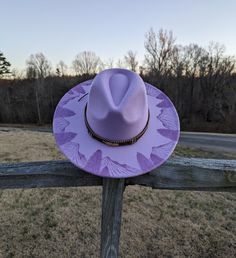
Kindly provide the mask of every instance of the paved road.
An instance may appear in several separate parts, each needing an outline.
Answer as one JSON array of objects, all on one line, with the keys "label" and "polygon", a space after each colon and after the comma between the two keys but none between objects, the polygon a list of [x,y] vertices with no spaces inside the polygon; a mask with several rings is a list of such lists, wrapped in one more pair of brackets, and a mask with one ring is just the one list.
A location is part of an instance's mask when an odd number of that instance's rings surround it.
[{"label": "paved road", "polygon": [[236,134],[225,134],[205,133],[186,132],[182,132],[180,138],[179,144],[183,146],[194,147],[203,148],[201,149],[208,150],[217,151],[232,152],[236,153]]},{"label": "paved road", "polygon": [[28,131],[45,132],[52,132],[52,128],[50,127],[44,127],[28,126],[23,126],[25,127],[19,126],[4,126],[0,125],[0,132],[4,132],[17,131]]},{"label": "paved road", "polygon": [[[181,132],[180,141],[179,140],[179,145],[190,147],[194,147],[201,148],[204,150],[226,152],[231,152],[236,153],[236,134],[223,134],[207,133],[185,132]],[[0,132],[3,131],[11,131],[28,130],[33,131],[48,132],[52,132],[52,129],[48,127],[24,127],[26,128],[18,127],[9,127],[4,126],[4,127],[0,126]]]}]

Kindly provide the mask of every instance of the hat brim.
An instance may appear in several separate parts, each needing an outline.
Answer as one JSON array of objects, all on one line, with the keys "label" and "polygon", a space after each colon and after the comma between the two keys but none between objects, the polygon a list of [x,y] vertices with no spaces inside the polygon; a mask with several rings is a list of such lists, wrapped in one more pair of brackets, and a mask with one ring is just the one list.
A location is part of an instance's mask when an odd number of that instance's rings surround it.
[{"label": "hat brim", "polygon": [[150,118],[147,130],[141,138],[135,143],[131,145],[112,147],[98,141],[89,135],[84,120],[84,109],[87,102],[92,80],[90,80],[79,84],[67,92],[61,99],[56,108],[53,119],[53,133],[57,144],[62,153],[76,166],[87,172],[103,177],[120,178],[124,178],[136,176],[149,172],[164,163],[172,153],[178,141],[180,132],[179,117],[173,104],[167,96],[161,91],[152,85],[145,83],[150,114]]}]

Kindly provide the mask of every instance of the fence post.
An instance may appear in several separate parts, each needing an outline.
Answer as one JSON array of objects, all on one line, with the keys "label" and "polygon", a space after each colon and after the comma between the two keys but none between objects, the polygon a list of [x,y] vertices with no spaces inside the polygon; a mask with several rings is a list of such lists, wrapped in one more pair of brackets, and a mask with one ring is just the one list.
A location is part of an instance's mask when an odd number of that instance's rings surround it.
[{"label": "fence post", "polygon": [[101,235],[101,258],[117,258],[119,250],[119,243],[121,224],[122,209],[123,197],[123,192],[125,188],[125,179],[118,179],[104,178],[103,181],[102,207]]}]

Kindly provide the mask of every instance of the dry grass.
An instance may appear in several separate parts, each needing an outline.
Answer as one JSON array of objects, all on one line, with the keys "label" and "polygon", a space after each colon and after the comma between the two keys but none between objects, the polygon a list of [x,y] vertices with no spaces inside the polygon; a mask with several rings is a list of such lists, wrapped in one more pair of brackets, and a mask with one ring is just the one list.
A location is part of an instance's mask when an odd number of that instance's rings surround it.
[{"label": "dry grass", "polygon": [[[235,219],[236,211],[235,207],[236,195],[229,193],[213,193],[153,190],[142,187],[127,187],[124,197],[123,218],[120,251],[121,256],[126,258],[145,257],[232,257],[236,257],[236,228]],[[99,257],[100,218],[101,192],[100,187],[88,188],[35,189],[27,190],[0,190],[0,257],[58,257]],[[0,162],[11,162],[59,159],[64,158],[56,149],[51,133],[25,132],[15,131],[17,132],[0,132]],[[181,155],[211,157],[219,157],[219,154],[205,152],[197,150],[182,148],[178,148],[174,155]]]}]

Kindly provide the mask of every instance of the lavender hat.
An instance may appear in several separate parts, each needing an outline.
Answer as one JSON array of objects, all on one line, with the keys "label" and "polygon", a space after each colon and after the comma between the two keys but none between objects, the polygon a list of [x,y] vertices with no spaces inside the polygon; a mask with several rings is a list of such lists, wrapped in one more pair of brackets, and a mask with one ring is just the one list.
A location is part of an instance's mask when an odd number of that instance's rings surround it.
[{"label": "lavender hat", "polygon": [[103,177],[122,178],[135,176],[146,173],[159,166],[166,161],[173,151],[178,141],[180,129],[178,115],[174,106],[167,96],[158,89],[148,83],[144,83],[139,75],[131,71],[124,69],[109,69],[101,72],[93,79],[79,84],[67,92],[62,98],[58,104],[55,111],[53,121],[53,131],[57,144],[64,155],[76,166],[90,173]]}]

